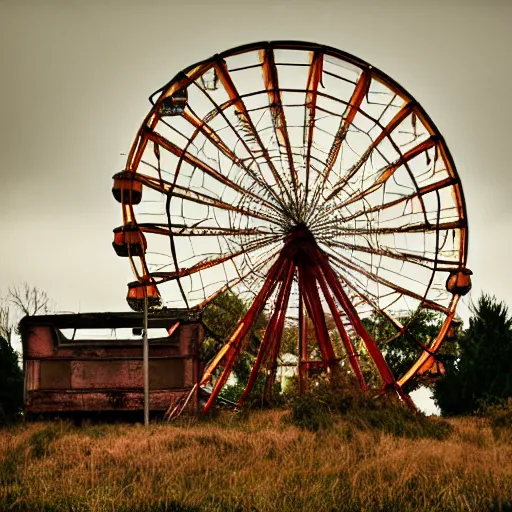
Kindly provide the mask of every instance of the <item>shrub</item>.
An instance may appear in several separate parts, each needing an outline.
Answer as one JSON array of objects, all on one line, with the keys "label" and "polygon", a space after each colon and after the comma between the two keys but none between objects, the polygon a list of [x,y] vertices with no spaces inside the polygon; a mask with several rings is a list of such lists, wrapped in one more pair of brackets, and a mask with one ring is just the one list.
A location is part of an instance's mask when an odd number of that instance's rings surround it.
[{"label": "shrub", "polygon": [[501,402],[491,405],[487,405],[481,408],[479,412],[483,416],[487,417],[493,433],[494,438],[497,440],[502,440],[512,444],[512,397],[507,400],[502,400]]},{"label": "shrub", "polygon": [[301,428],[315,432],[331,427],[333,423],[332,415],[327,402],[323,402],[311,394],[306,394],[302,396],[297,396],[290,401],[291,411],[291,420],[293,424]]},{"label": "shrub", "polygon": [[447,367],[447,375],[438,381],[434,389],[434,397],[443,414],[454,415],[478,414],[482,409],[491,407],[512,397],[512,380],[510,376],[510,362],[512,358],[512,317],[505,303],[487,295],[482,294],[473,308],[468,328],[462,335],[459,341],[459,352],[456,361]]},{"label": "shrub", "polygon": [[336,420],[345,422],[361,430],[379,431],[401,437],[414,438],[424,438],[445,439],[452,430],[451,426],[445,421],[438,418],[428,418],[421,413],[412,411],[393,397],[389,395],[376,395],[374,391],[363,392],[350,380],[346,378],[339,378],[334,382],[320,381],[302,396],[297,393],[288,395],[288,402],[291,409],[290,421],[297,426],[314,432],[331,427]]},{"label": "shrub", "polygon": [[[265,378],[261,376],[255,382],[250,394],[246,398],[243,404],[243,410],[265,409],[269,407],[278,407],[284,405],[286,401],[284,396],[281,392],[281,388],[279,383],[275,383],[271,399],[265,397]],[[220,393],[220,397],[233,403],[237,403],[241,396],[246,386],[246,381],[240,381],[235,384],[229,386],[225,386]]]},{"label": "shrub", "polygon": [[23,406],[23,373],[18,364],[18,355],[8,343],[0,336],[0,425],[6,425],[21,418],[21,413]]}]

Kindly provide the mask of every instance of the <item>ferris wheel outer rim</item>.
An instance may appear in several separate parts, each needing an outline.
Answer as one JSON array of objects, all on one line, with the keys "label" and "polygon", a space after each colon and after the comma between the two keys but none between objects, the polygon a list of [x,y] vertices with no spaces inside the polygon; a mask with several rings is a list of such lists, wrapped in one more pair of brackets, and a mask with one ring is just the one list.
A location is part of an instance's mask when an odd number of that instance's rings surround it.
[{"label": "ferris wheel outer rim", "polygon": [[[259,49],[267,48],[282,49],[294,49],[306,51],[319,51],[349,62],[363,69],[371,70],[372,74],[382,78],[414,103],[414,107],[425,121],[427,126],[433,129],[445,154],[449,169],[457,180],[455,187],[458,196],[461,216],[466,221],[466,225],[460,229],[465,233],[461,240],[464,239],[461,262],[466,266],[468,253],[469,233],[465,198],[459,174],[452,155],[444,137],[432,119],[420,103],[398,82],[386,73],[362,59],[349,53],[331,46],[299,40],[277,40],[273,41],[261,41],[237,46],[213,55],[208,58],[195,62],[176,74],[172,79],[150,96],[150,102],[154,105],[142,123],[136,137],[140,137],[148,122],[154,115],[156,105],[161,99],[165,91],[178,81],[191,82],[192,80],[185,80],[184,75],[199,67],[218,60],[223,60],[228,57],[238,55]],[[155,104],[151,99],[160,91],[160,96]],[[126,161],[128,168],[130,158]]]},{"label": "ferris wheel outer rim", "polygon": [[[397,82],[385,73],[356,56],[329,46],[309,42],[291,41],[262,41],[243,45],[232,48],[190,65],[150,96],[151,100],[158,92],[160,95],[156,102],[151,101],[153,107],[144,119],[133,143],[127,162],[126,169],[136,173],[140,160],[140,156],[137,160],[137,154],[141,156],[149,140],[144,135],[148,125],[154,127],[158,121],[156,114],[156,109],[163,97],[170,94],[179,88],[176,84],[183,88],[183,83],[189,83],[193,81],[186,74],[229,57],[265,48],[310,51],[318,51],[324,54],[339,58],[362,69],[366,69],[371,71],[372,76],[390,86],[414,104],[414,110],[422,120],[429,131],[433,131],[438,139],[438,143],[446,162],[448,173],[457,181],[453,185],[453,190],[457,198],[456,202],[459,213],[459,218],[464,221],[464,226],[460,226],[460,247],[459,268],[464,268],[467,261],[469,235],[465,199],[460,177],[450,150],[442,134],[420,103]],[[455,309],[460,297],[455,294],[450,302],[449,310],[438,336],[441,343],[455,314]],[[130,218],[132,222],[137,223],[132,204],[123,204],[123,218]],[[150,274],[145,259],[141,257],[144,271]],[[137,272],[132,262],[132,266],[137,276]]]}]

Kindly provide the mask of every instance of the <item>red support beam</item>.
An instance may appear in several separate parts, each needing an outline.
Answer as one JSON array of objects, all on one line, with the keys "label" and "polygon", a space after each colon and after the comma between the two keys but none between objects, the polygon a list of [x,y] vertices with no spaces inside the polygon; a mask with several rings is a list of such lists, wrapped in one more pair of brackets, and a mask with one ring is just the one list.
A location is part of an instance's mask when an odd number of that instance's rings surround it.
[{"label": "red support beam", "polygon": [[334,295],[344,310],[357,333],[363,341],[371,357],[375,363],[384,383],[384,389],[391,389],[397,392],[401,400],[414,410],[417,410],[408,394],[399,386],[382,354],[373,340],[366,330],[354,307],[339,282],[329,264],[326,255],[319,249],[315,246],[315,252],[326,280]]},{"label": "red support beam", "polygon": [[329,264],[325,255],[319,249],[314,249],[317,254],[324,277],[328,285],[339,303],[345,312],[359,337],[363,340],[370,355],[374,361],[385,385],[394,385],[395,381],[394,377],[390,369],[380,351],[371,337],[366,330],[359,317],[355,308],[346,294]]},{"label": "red support beam", "polygon": [[210,396],[203,409],[203,414],[207,413],[220,392],[228,377],[239,354],[243,339],[245,338],[254,322],[261,312],[265,304],[275,288],[277,281],[281,278],[286,262],[282,252],[281,254],[268,273],[266,280],[251,307],[238,325],[227,344],[220,350],[212,363],[205,372],[201,381],[201,386],[210,381],[213,373],[220,364],[222,360],[226,357],[226,362],[222,373],[215,385]]},{"label": "red support beam", "polygon": [[312,268],[303,268],[301,265],[299,276],[303,283],[303,289],[305,293],[305,301],[307,312],[313,322],[316,337],[322,356],[327,368],[330,368],[333,372],[336,362],[336,357],[330,339],[327,327],[325,321],[325,317],[322,306],[315,279],[311,276]]},{"label": "red support beam", "polygon": [[331,295],[323,275],[317,278],[334,320],[348,356],[349,362],[359,385],[361,389],[366,390],[367,386],[364,379],[358,357],[354,349],[351,341],[344,327],[334,300]]},{"label": "red support beam", "polygon": [[268,364],[269,370],[267,374],[265,386],[265,395],[267,399],[271,398],[277,370],[277,360],[280,350],[282,336],[291,289],[295,272],[295,266],[292,260],[290,258],[290,267],[282,286],[283,295],[278,302],[279,307],[277,320],[275,325],[275,329],[272,335],[270,344],[271,352]]},{"label": "red support beam", "polygon": [[262,362],[266,359],[270,349],[277,344],[277,340],[280,340],[283,330],[285,317],[295,270],[293,262],[287,261],[288,267],[285,271],[285,277],[281,284],[275,306],[274,312],[268,324],[255,361],[249,377],[248,382],[237,404],[241,406],[250,393],[257,379]]},{"label": "red support beam", "polygon": [[299,278],[298,289],[299,287],[299,356],[298,367],[299,389],[299,393],[302,394],[306,391],[306,386],[308,370],[306,362],[309,359],[307,337],[308,332],[307,329],[307,315],[305,310],[304,295],[302,282]]},{"label": "red support beam", "polygon": [[276,374],[277,362],[290,294],[296,269],[298,270],[299,298],[299,375],[300,391],[304,392],[307,370],[310,365],[308,359],[306,313],[312,320],[316,338],[323,360],[321,366],[329,369],[333,372],[338,370],[338,360],[334,351],[325,320],[325,315],[318,287],[322,290],[323,295],[332,314],[348,355],[352,369],[361,388],[367,389],[356,353],[341,320],[335,299],[341,307],[358,335],[363,341],[384,382],[384,390],[389,389],[395,391],[404,403],[415,409],[413,402],[396,381],[390,369],[375,342],[367,332],[354,306],[351,302],[329,262],[328,257],[318,246],[308,230],[303,227],[290,233],[277,260],[271,268],[261,289],[249,310],[240,322],[228,342],[219,352],[204,374],[200,384],[203,385],[210,381],[213,373],[222,363],[224,367],[203,410],[203,414],[209,410],[225,383],[239,355],[243,342],[255,320],[259,316],[278,283],[281,282],[277,296],[274,311],[266,330],[250,375],[248,383],[239,401],[240,406],[248,396],[256,381],[261,366],[267,358],[268,371],[266,382],[266,395],[270,396],[272,387]]}]

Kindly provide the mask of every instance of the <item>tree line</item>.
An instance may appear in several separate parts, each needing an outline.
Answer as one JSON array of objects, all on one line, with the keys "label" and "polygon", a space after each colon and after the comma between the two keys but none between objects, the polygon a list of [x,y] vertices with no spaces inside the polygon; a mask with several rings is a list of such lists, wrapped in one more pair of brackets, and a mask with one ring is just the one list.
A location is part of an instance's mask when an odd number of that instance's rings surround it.
[{"label": "tree line", "polygon": [[[504,403],[512,396],[512,317],[506,303],[483,293],[471,308],[471,316],[466,330],[459,326],[457,334],[445,341],[436,357],[444,368],[442,379],[416,379],[407,385],[406,391],[410,392],[422,385],[432,388],[434,399],[443,415],[473,414],[493,405]],[[24,285],[9,289],[7,296],[0,299],[0,425],[19,417],[23,406],[23,376],[12,341],[14,332],[19,334],[17,325],[22,316],[48,313],[49,297],[37,288]],[[378,344],[395,376],[400,376],[416,361],[424,346],[428,346],[439,331],[442,319],[433,312],[422,311],[398,319],[406,328],[402,334],[396,334],[396,327],[385,317],[375,314],[363,320],[366,328]],[[201,358],[206,364],[228,339],[249,306],[233,293],[226,291],[215,298],[203,311],[205,335],[201,350]],[[246,347],[233,370],[241,388],[248,378],[267,324],[267,317],[263,313],[253,325],[246,340]],[[366,381],[377,388],[380,382],[378,373],[360,341],[354,339]],[[290,324],[285,326],[282,341],[282,352],[298,355],[298,336],[296,327]],[[343,354],[343,346],[332,317],[326,315],[326,322],[336,353]],[[316,345],[312,325],[308,329],[308,345],[312,351]],[[348,369],[348,362],[342,360],[340,364]]]},{"label": "tree line", "polygon": [[8,423],[20,417],[23,406],[23,373],[19,363],[19,355],[13,347],[13,334],[19,335],[19,321],[25,316],[48,313],[50,305],[48,295],[36,287],[31,287],[26,282],[21,285],[9,288],[5,297],[0,297],[0,425]]},{"label": "tree line", "polygon": [[[490,406],[505,403],[512,395],[512,317],[506,304],[492,296],[483,293],[471,307],[471,314],[467,328],[457,325],[448,340],[443,343],[436,357],[443,369],[443,375],[415,379],[408,383],[406,391],[410,392],[422,386],[432,389],[434,401],[444,415],[476,414]],[[385,316],[375,314],[363,320],[366,328],[376,341],[393,373],[397,377],[403,375],[418,358],[425,346],[429,346],[440,330],[442,318],[434,312],[422,311],[400,317],[399,321],[408,328],[398,335],[396,328]],[[206,363],[229,338],[239,320],[248,308],[238,296],[227,291],[217,297],[205,310],[203,319],[206,333],[203,349],[203,358]],[[250,331],[246,344],[246,350],[233,370],[242,387],[248,376],[266,326],[267,318],[263,313]],[[359,354],[362,369],[367,382],[377,388],[381,382],[376,369],[361,342],[355,339],[354,344]],[[282,352],[298,355],[298,336],[296,327],[288,325],[283,329]],[[326,321],[333,345],[339,355],[343,353],[342,343],[332,318],[326,314]],[[310,347],[316,346],[311,325],[308,342]],[[349,363],[341,361],[342,366],[348,369]]]}]

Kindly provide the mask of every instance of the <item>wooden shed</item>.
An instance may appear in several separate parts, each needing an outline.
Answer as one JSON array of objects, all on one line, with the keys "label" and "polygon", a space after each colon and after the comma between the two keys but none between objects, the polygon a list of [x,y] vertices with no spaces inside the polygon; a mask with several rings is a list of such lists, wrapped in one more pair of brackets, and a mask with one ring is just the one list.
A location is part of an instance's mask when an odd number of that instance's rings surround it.
[{"label": "wooden shed", "polygon": [[[141,313],[92,313],[36,316],[26,317],[20,323],[23,347],[23,357],[25,376],[25,399],[26,411],[29,416],[67,413],[134,412],[143,410],[142,328],[143,318]],[[198,355],[203,336],[203,330],[197,314],[184,310],[167,310],[148,319],[150,409],[152,413],[162,413],[185,392],[192,389],[200,377],[200,371]],[[197,407],[197,396],[190,401],[191,407]]]}]

